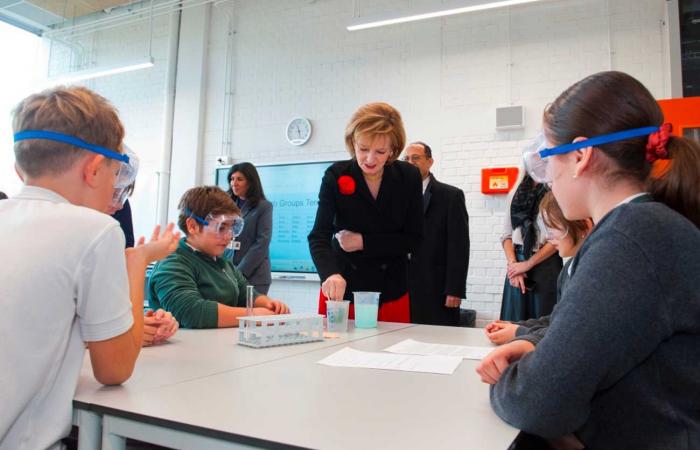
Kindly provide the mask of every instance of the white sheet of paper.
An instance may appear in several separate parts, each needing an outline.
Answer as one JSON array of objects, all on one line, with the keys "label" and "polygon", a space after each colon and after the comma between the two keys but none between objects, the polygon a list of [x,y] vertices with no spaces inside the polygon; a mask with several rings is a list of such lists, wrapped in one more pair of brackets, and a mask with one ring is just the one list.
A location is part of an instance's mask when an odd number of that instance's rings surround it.
[{"label": "white sheet of paper", "polygon": [[462,358],[453,356],[427,356],[405,355],[359,351],[348,347],[346,347],[317,362],[326,366],[344,367],[367,368],[443,374],[452,374],[462,361]]},{"label": "white sheet of paper", "polygon": [[422,355],[438,355],[459,357],[466,359],[481,360],[492,351],[496,347],[489,347],[453,345],[426,343],[411,339],[407,339],[385,349],[384,351],[399,354]]}]

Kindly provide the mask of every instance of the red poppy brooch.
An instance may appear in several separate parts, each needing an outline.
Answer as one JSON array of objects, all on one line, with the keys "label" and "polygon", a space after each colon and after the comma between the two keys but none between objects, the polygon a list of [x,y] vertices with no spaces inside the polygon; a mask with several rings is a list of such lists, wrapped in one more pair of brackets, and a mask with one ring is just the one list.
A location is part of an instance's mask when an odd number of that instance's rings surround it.
[{"label": "red poppy brooch", "polygon": [[350,195],[354,194],[356,187],[355,181],[352,177],[347,175],[342,175],[344,176],[339,177],[337,181],[340,193],[344,195]]}]

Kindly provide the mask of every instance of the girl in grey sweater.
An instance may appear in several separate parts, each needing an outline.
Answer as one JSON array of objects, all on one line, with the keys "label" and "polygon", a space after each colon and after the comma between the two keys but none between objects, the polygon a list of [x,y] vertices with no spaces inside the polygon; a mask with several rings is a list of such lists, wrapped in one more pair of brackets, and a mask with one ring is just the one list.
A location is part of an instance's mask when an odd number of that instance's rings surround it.
[{"label": "girl in grey sweater", "polygon": [[498,348],[476,368],[483,381],[492,384],[491,399],[495,412],[509,423],[529,433],[545,438],[554,448],[618,449],[700,449],[700,292],[696,284],[700,268],[700,194],[700,148],[696,142],[672,135],[657,102],[642,84],[624,72],[605,72],[587,77],[564,91],[544,112],[544,131],[551,147],[525,157],[544,180],[552,183],[553,193],[568,220],[592,218],[595,226],[572,262],[571,275],[545,336],[536,345],[526,340],[516,340]]}]

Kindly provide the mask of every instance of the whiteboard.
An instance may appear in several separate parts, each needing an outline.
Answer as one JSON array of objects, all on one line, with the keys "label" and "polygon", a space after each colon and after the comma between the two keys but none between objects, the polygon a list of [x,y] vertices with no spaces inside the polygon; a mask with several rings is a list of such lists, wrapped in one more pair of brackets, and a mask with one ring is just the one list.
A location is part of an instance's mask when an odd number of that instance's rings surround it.
[{"label": "whiteboard", "polygon": [[[310,279],[303,274],[313,274],[317,272],[310,255],[307,237],[314,224],[318,203],[318,195],[323,175],[333,161],[293,163],[255,166],[258,171],[266,198],[273,204],[273,230],[270,248],[270,255],[273,277],[277,279]],[[229,189],[227,177],[231,165],[218,167],[216,171],[216,185],[225,190]]]}]

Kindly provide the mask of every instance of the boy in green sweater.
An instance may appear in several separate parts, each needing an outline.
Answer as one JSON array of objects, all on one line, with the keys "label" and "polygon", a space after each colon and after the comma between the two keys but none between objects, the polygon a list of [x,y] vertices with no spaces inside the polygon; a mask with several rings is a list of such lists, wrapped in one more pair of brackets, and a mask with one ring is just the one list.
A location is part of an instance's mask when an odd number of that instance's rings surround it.
[{"label": "boy in green sweater", "polygon": [[[179,204],[180,213],[177,224],[185,234],[176,251],[154,267],[149,283],[149,301],[152,308],[162,308],[172,313],[183,327],[192,328],[238,327],[238,317],[246,315],[246,289],[248,282],[228,258],[221,257],[233,238],[240,233],[243,223],[239,209],[231,198],[218,187],[206,186],[189,189],[182,197]],[[255,315],[287,314],[290,310],[286,304],[255,292]]]}]

